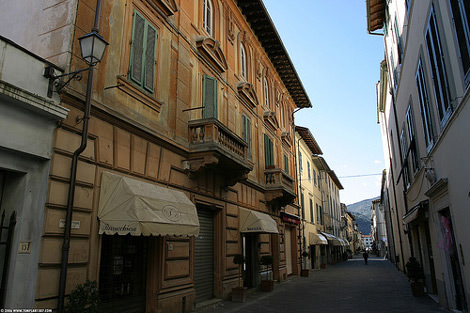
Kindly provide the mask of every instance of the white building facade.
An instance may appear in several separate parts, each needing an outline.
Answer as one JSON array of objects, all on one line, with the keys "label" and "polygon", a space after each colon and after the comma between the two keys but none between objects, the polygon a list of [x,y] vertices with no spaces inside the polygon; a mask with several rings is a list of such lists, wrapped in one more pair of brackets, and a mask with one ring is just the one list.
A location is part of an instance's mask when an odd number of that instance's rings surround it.
[{"label": "white building facade", "polygon": [[470,277],[470,272],[465,265],[465,257],[469,255],[470,238],[466,224],[470,217],[468,179],[470,172],[470,163],[466,161],[470,153],[469,129],[470,107],[470,2],[462,0],[436,1],[383,1],[367,0],[367,14],[369,33],[382,35],[384,40],[385,58],[381,65],[381,77],[377,87],[378,117],[382,132],[386,168],[381,196],[386,221],[390,226],[389,242],[391,258],[402,271],[410,256],[416,257],[424,269],[427,293],[436,295],[441,304],[451,309],[468,312]]}]

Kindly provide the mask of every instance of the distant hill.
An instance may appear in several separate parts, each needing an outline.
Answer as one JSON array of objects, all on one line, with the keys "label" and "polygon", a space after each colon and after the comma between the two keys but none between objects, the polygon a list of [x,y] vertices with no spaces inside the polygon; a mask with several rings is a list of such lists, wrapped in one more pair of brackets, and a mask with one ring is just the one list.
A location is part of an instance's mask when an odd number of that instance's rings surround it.
[{"label": "distant hill", "polygon": [[375,198],[367,199],[348,205],[347,206],[347,210],[354,214],[356,218],[356,220],[358,227],[362,234],[366,234],[366,235],[370,234],[370,227],[371,209],[372,201],[381,198],[376,196]]}]

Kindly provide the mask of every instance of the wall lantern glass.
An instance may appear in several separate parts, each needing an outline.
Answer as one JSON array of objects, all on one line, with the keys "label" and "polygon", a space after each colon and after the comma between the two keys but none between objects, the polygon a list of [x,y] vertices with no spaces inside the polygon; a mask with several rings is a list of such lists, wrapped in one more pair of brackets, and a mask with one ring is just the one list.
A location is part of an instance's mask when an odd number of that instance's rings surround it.
[{"label": "wall lantern glass", "polygon": [[108,44],[103,37],[96,32],[92,31],[91,33],[86,34],[78,39],[79,40],[82,57],[89,65],[94,65],[99,62],[100,62],[102,58],[106,48]]}]

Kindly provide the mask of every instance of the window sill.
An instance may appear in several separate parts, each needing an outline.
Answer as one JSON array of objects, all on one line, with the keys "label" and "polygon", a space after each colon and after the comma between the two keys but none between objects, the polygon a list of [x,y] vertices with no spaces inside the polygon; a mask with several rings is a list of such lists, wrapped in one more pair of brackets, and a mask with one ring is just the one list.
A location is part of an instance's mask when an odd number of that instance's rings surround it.
[{"label": "window sill", "polygon": [[134,85],[130,82],[123,76],[117,76],[117,81],[119,86],[118,88],[122,91],[126,93],[130,96],[154,110],[159,113],[160,112],[160,108],[163,103],[162,102],[147,94],[139,88]]}]

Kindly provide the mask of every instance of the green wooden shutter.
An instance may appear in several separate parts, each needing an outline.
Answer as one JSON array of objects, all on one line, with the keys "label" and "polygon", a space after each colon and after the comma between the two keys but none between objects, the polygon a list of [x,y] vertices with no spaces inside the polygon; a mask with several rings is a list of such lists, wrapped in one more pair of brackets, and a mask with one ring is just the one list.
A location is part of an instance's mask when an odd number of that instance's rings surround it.
[{"label": "green wooden shutter", "polygon": [[310,220],[313,224],[314,221],[314,218],[313,205],[312,199],[309,200],[310,208]]},{"label": "green wooden shutter", "polygon": [[203,78],[203,118],[217,118],[217,79],[204,75]]},{"label": "green wooden shutter", "polygon": [[152,93],[154,90],[155,67],[156,49],[157,30],[151,25],[147,23],[146,30],[145,55],[144,66],[144,78],[143,87]]},{"label": "green wooden shutter", "polygon": [[289,174],[289,163],[287,155],[284,155],[284,169],[287,174]]},{"label": "green wooden shutter", "polygon": [[134,15],[134,20],[132,38],[131,52],[130,73],[130,78],[134,81],[140,85],[142,83],[143,65],[144,38],[145,26],[145,19],[139,14],[135,10]]},{"label": "green wooden shutter", "polygon": [[266,135],[265,134],[267,141],[267,157],[266,166],[272,166],[274,165],[273,158],[274,160],[273,152],[274,154],[273,147],[273,143],[271,139]]},{"label": "green wooden shutter", "polygon": [[269,165],[269,139],[267,135],[265,133],[264,136],[264,142],[265,158],[265,167],[268,167]]},{"label": "green wooden shutter", "polygon": [[243,114],[242,117],[243,123],[243,127],[242,134],[243,138],[247,144],[247,155],[248,159],[251,159],[251,123],[250,119]]}]

